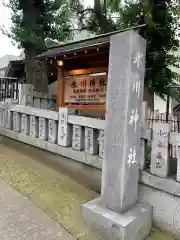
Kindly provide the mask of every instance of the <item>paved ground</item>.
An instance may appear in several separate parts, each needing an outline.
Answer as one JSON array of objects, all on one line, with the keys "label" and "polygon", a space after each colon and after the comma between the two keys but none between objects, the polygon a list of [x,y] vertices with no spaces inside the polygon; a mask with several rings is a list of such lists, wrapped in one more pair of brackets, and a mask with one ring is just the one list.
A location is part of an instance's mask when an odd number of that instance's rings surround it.
[{"label": "paved ground", "polygon": [[25,197],[8,185],[8,184],[1,180],[0,183],[0,239],[5,240],[12,240],[16,239],[21,240],[34,240],[38,239],[49,240],[73,240],[73,238],[58,224],[53,220],[39,208]]},{"label": "paved ground", "polygon": [[[83,240],[92,240],[99,239],[84,223],[81,217],[80,205],[92,199],[96,198],[98,194],[86,188],[74,181],[66,175],[47,166],[39,162],[35,159],[23,153],[6,145],[0,144],[0,179],[4,179],[0,181],[0,240],[28,239],[49,240],[63,239],[64,240],[76,239]],[[172,238],[166,234],[155,231],[147,240],[172,240]]]}]

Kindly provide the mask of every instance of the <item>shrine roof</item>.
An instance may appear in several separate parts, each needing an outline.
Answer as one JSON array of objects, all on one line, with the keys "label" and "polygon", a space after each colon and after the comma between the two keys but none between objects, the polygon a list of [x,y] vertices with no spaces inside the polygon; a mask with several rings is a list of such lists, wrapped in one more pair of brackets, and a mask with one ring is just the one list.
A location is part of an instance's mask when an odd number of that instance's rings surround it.
[{"label": "shrine roof", "polygon": [[112,32],[105,34],[98,35],[90,38],[77,41],[73,41],[62,44],[60,44],[54,47],[49,48],[48,50],[41,54],[37,56],[36,55],[36,59],[42,59],[59,57],[63,57],[67,54],[70,54],[78,52],[89,49],[94,49],[101,48],[109,46],[110,40],[110,36],[111,36],[118,33],[123,32],[130,30],[137,30],[141,28],[147,26],[144,24],[142,25],[140,25],[133,27],[125,29]]}]

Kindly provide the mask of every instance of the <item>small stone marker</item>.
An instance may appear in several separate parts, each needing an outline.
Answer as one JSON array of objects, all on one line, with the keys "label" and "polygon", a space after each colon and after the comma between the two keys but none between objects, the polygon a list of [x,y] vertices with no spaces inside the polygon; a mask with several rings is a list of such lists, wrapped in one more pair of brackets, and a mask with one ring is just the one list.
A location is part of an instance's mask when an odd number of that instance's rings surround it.
[{"label": "small stone marker", "polygon": [[13,113],[10,109],[13,104],[17,104],[17,100],[13,99],[6,99],[5,102],[5,122],[4,124],[5,128],[9,129],[13,129]]},{"label": "small stone marker", "polygon": [[48,99],[44,98],[42,98],[41,101],[41,109],[46,109],[47,111],[48,107]]},{"label": "small stone marker", "polygon": [[56,143],[57,141],[57,122],[55,120],[51,120],[51,118],[48,122],[48,141],[52,143]]},{"label": "small stone marker", "polygon": [[153,139],[152,143],[151,160],[151,167],[150,169],[151,173],[161,177],[165,177],[165,179],[168,175],[169,169],[169,154],[168,147],[170,128],[170,124],[166,123],[154,123],[153,128]]},{"label": "small stone marker", "polygon": [[58,145],[60,145],[66,147],[70,147],[72,144],[72,125],[68,124],[68,115],[71,111],[70,109],[66,108],[59,108],[59,117],[58,134]]},{"label": "small stone marker", "polygon": [[97,154],[98,150],[98,134],[96,129],[86,127],[85,130],[85,153],[92,155],[93,155]]},{"label": "small stone marker", "polygon": [[145,40],[133,31],[127,31],[121,33],[115,34],[110,37],[110,50],[107,93],[106,110],[106,122],[105,137],[104,154],[102,174],[102,178],[101,197],[84,205],[83,206],[83,215],[88,222],[92,224],[94,228],[98,230],[103,234],[104,240],[115,240],[120,239],[127,240],[144,239],[150,232],[152,220],[151,221],[152,208],[148,205],[138,205],[137,200],[139,169],[140,143],[141,131],[140,123],[141,111],[141,106],[143,98],[146,48],[146,44]]},{"label": "small stone marker", "polygon": [[35,103],[33,104],[35,108],[41,108],[41,99],[36,97],[35,96],[33,102]]},{"label": "small stone marker", "polygon": [[13,130],[16,132],[20,132],[21,128],[21,114],[17,112],[13,112]]},{"label": "small stone marker", "polygon": [[56,107],[56,103],[55,100],[51,99],[48,99],[48,110],[55,111]]},{"label": "small stone marker", "polygon": [[81,126],[77,125],[73,125],[72,143],[72,148],[78,151],[82,151],[84,148],[84,130]]},{"label": "small stone marker", "polygon": [[38,131],[39,127],[38,122],[38,118],[35,116],[30,116],[30,136],[34,138],[38,137],[38,133],[40,133]]},{"label": "small stone marker", "polygon": [[43,140],[47,140],[48,138],[48,124],[47,119],[43,118],[39,118],[39,139]]},{"label": "small stone marker", "polygon": [[29,133],[30,125],[29,116],[25,114],[22,114],[21,117],[21,133],[24,135],[28,135]]}]

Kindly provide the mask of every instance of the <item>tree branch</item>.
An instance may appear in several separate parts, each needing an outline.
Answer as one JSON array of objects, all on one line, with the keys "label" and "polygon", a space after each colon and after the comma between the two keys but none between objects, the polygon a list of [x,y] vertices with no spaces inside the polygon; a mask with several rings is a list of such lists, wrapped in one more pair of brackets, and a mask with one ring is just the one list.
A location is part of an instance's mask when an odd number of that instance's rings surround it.
[{"label": "tree branch", "polygon": [[86,12],[94,12],[94,9],[92,8],[87,8],[85,9],[84,9],[81,11],[76,12],[79,14],[82,14]]}]

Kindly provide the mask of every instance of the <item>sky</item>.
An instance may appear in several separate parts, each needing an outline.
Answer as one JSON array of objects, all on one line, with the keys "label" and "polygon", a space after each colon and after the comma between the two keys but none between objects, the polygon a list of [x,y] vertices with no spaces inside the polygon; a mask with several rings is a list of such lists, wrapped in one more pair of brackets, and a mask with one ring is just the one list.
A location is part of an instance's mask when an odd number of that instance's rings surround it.
[{"label": "sky", "polygon": [[[15,46],[12,44],[11,39],[10,39],[2,34],[1,32],[0,35],[0,57],[1,57],[7,54],[12,55],[19,55],[21,51]],[[2,0],[0,0],[0,26],[4,26],[7,29],[9,29],[11,22],[10,18],[11,14],[10,9],[5,8],[3,5]],[[91,5],[93,2],[93,0],[82,0],[85,4],[86,5]],[[8,0],[4,0],[4,2],[8,3]]]},{"label": "sky", "polygon": [[[11,43],[11,39],[5,36],[0,32],[0,57],[1,57],[7,54],[14,55],[19,55],[20,51]],[[3,0],[0,0],[0,26],[5,26],[6,29],[8,29],[11,23],[10,18],[10,10],[4,7],[2,1]]]}]

